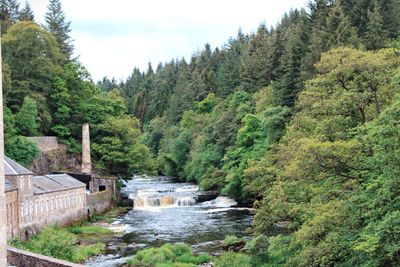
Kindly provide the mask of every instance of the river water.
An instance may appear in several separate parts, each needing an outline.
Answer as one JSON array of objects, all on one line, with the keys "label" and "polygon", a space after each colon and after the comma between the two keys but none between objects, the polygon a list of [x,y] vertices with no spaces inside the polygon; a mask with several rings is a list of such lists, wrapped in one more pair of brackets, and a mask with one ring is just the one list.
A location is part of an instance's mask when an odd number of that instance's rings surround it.
[{"label": "river water", "polygon": [[107,267],[119,266],[125,262],[126,256],[131,255],[134,251],[144,247],[157,246],[167,242],[184,242],[190,244],[194,252],[218,252],[219,243],[227,235],[245,236],[245,228],[250,227],[253,218],[249,209],[236,207],[236,202],[229,198],[221,196],[209,201],[198,203],[197,198],[200,192],[198,186],[187,183],[175,183],[164,177],[157,177],[149,179],[137,176],[125,184],[121,192],[133,199],[134,207],[131,211],[124,215],[115,219],[112,225],[124,232],[119,241],[126,244],[129,249],[112,251],[108,254],[96,257],[87,262],[86,266]]}]

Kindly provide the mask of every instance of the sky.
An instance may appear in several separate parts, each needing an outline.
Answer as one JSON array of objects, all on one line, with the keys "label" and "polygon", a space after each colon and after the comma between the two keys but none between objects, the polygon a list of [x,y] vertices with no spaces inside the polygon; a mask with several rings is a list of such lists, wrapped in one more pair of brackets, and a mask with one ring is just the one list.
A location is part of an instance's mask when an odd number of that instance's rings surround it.
[{"label": "sky", "polygon": [[[67,20],[71,21],[71,35],[75,49],[75,56],[79,56],[79,60],[90,72],[95,82],[106,76],[110,78],[114,77],[118,80],[125,79],[132,73],[134,66],[146,71],[149,62],[155,69],[159,62],[168,62],[172,59],[190,58],[193,53],[203,48],[206,43],[210,44],[212,48],[219,47],[225,44],[229,37],[236,35],[240,27],[244,33],[254,32],[261,23],[271,26],[276,24],[285,12],[293,8],[305,7],[307,0],[204,0],[200,1],[186,0],[85,0],[61,0]],[[48,1],[44,0],[28,0],[34,10],[36,21],[43,23]]]}]

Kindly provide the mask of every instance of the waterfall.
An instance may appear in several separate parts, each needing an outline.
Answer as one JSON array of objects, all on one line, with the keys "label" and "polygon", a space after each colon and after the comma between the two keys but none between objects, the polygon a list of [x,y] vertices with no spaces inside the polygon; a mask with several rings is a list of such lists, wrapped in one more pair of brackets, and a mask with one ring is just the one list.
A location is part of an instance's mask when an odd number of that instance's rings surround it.
[{"label": "waterfall", "polygon": [[192,206],[196,204],[196,200],[195,197],[187,196],[175,196],[167,195],[165,196],[137,196],[133,197],[134,208],[139,208],[160,207],[182,206]]}]

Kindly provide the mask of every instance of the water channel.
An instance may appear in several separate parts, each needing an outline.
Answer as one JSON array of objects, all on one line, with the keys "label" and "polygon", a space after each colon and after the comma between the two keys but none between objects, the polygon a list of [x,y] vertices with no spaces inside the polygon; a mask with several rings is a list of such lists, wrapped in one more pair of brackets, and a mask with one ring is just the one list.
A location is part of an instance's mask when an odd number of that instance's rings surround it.
[{"label": "water channel", "polygon": [[111,226],[119,228],[124,234],[116,241],[128,245],[123,249],[108,250],[108,255],[103,255],[90,259],[86,264],[87,266],[106,267],[112,267],[119,266],[125,262],[127,256],[144,247],[157,246],[167,242],[184,242],[190,244],[194,252],[203,252],[214,253],[218,251],[219,243],[227,235],[245,236],[245,228],[251,227],[252,217],[250,209],[237,207],[237,203],[232,199],[221,196],[205,202],[198,202],[200,192],[197,185],[186,183],[176,183],[165,177],[144,178],[137,176],[126,183],[121,192],[133,199],[134,208],[126,214],[116,218]]}]

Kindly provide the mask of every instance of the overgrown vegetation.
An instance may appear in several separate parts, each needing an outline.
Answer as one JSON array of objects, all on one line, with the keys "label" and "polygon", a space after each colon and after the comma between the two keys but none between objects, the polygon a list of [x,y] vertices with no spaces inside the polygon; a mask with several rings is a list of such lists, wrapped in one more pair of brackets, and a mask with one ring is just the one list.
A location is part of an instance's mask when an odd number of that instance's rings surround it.
[{"label": "overgrown vegetation", "polygon": [[39,234],[27,241],[15,240],[10,241],[10,244],[15,247],[48,256],[77,263],[82,262],[91,256],[100,254],[105,249],[105,245],[101,243],[93,244],[95,245],[82,246],[77,244],[78,239],[76,235],[65,229],[54,226],[46,228]]},{"label": "overgrown vegetation", "polygon": [[128,266],[137,267],[194,267],[200,264],[209,262],[212,258],[204,254],[198,255],[193,255],[191,250],[189,246],[184,244],[173,244],[167,243],[158,248],[150,248],[139,251],[135,256],[127,261]]}]

